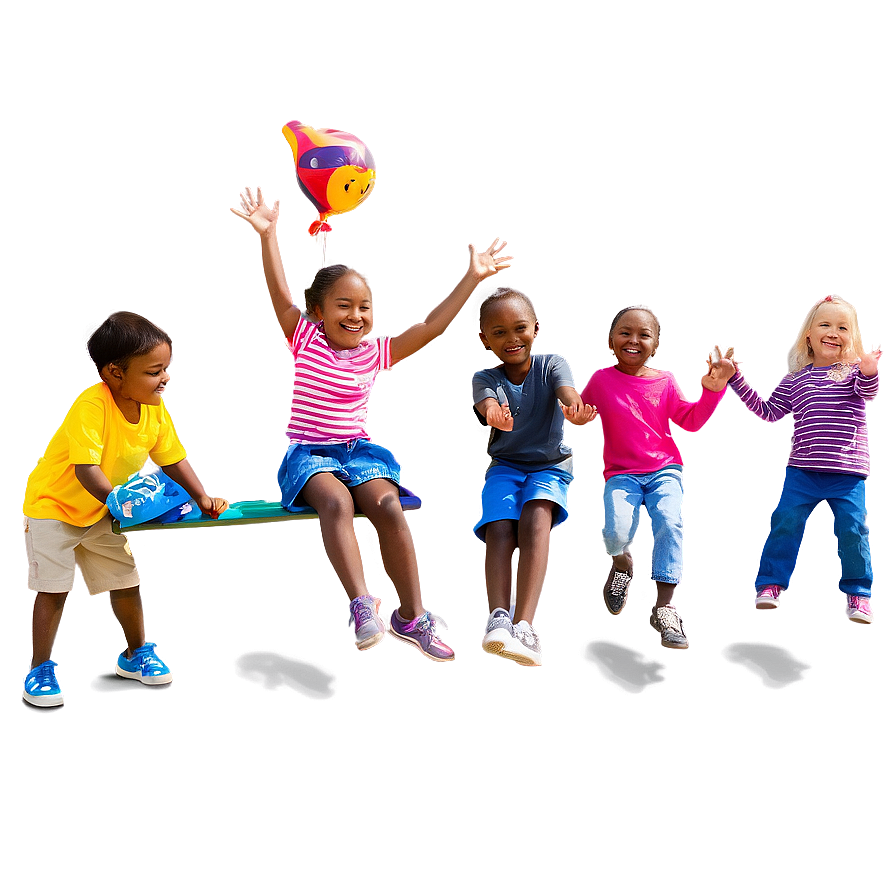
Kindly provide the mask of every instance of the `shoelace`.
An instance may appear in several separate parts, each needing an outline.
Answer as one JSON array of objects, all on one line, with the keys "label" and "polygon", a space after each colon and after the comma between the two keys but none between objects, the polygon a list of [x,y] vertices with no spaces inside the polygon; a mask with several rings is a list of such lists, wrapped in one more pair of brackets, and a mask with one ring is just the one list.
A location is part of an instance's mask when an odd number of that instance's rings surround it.
[{"label": "shoelace", "polygon": [[29,692],[33,692],[49,688],[57,687],[55,679],[55,674],[53,670],[56,665],[54,661],[46,661],[34,670],[31,676],[29,676]]},{"label": "shoelace", "polygon": [[628,584],[632,577],[627,573],[617,570],[609,587],[609,590],[612,595],[616,597],[620,597],[624,594]]},{"label": "shoelace", "polygon": [[444,620],[440,617],[434,614],[429,611],[425,611],[423,615],[419,618],[418,622],[415,628],[425,634],[429,634],[432,638],[436,638],[435,628],[437,623],[446,628],[448,627]]},{"label": "shoelace", "polygon": [[373,619],[373,609],[370,602],[359,599],[350,610],[349,626],[353,621],[357,627]]},{"label": "shoelace", "polygon": [[674,608],[668,606],[657,608],[657,618],[663,626],[671,629],[680,634],[683,634],[681,620]]},{"label": "shoelace", "polygon": [[161,668],[164,664],[154,655],[153,650],[156,644],[146,644],[135,651],[131,659],[140,665],[141,669]]},{"label": "shoelace", "polygon": [[538,650],[538,637],[535,631],[530,627],[524,629],[518,624],[514,626],[514,636],[526,646],[532,649]]}]

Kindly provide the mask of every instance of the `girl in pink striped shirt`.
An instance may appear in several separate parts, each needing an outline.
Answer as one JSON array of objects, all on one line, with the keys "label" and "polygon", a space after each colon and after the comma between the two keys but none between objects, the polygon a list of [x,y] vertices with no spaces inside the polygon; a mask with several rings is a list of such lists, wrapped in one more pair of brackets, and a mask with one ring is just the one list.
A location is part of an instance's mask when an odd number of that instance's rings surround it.
[{"label": "girl in pink striped shirt", "polygon": [[341,264],[319,270],[306,294],[306,314],[293,304],[283,268],[276,236],[279,202],[267,208],[259,188],[254,198],[248,188],[241,197],[242,211],[231,210],[252,225],[261,238],[264,271],[275,313],[295,359],[295,378],[290,422],[286,433],[290,441],[279,475],[284,508],[308,504],[318,512],[325,550],[349,598],[358,650],[372,647],[383,638],[385,627],[377,612],[381,601],[368,593],[352,518],[359,511],[370,519],[378,533],[384,566],[396,589],[400,603],[389,621],[392,634],[418,647],[427,657],[439,661],[453,660],[454,652],[437,636],[434,617],[423,606],[414,545],[399,499],[399,465],[388,450],[371,442],[365,428],[369,394],[377,373],[408,357],[442,334],[477,286],[484,279],[508,267],[509,257],[495,257],[507,244],[496,241],[482,254],[470,246],[469,268],[454,290],[425,319],[396,337],[365,340],[373,325],[372,298],[365,278]]}]

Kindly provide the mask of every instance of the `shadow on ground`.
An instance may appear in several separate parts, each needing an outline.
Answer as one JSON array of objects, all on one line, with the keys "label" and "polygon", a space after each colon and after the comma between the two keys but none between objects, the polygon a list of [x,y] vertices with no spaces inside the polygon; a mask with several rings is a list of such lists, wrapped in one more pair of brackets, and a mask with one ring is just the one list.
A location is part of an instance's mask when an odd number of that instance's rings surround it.
[{"label": "shadow on ground", "polygon": [[774,645],[758,643],[736,643],[728,646],[723,652],[724,657],[734,663],[739,663],[759,675],[764,685],[773,688],[782,688],[802,680],[804,672],[811,667],[797,660],[792,654],[780,647]]},{"label": "shadow on ground", "polygon": [[242,655],[236,663],[238,673],[248,680],[259,683],[267,689],[286,687],[313,698],[324,699],[334,696],[335,692],[333,688],[334,677],[315,666],[274,653],[260,652]]},{"label": "shadow on ground", "polygon": [[142,682],[131,679],[127,679],[119,676],[114,673],[108,673],[100,676],[93,680],[92,687],[96,690],[106,692],[117,692],[132,689],[145,690],[149,691],[156,690],[160,691],[165,690],[171,686],[172,682],[158,685],[145,686]]},{"label": "shadow on ground", "polygon": [[599,641],[590,643],[586,650],[586,657],[596,663],[603,675],[629,692],[640,693],[648,686],[665,680],[661,673],[664,668],[659,662],[645,660],[643,655],[623,646],[610,642]]}]

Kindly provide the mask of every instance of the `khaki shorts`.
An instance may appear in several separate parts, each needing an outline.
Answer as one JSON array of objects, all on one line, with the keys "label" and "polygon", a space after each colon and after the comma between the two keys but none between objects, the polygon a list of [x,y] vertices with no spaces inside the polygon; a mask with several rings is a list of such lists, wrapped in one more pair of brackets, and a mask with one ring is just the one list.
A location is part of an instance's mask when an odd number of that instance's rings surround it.
[{"label": "khaki shorts", "polygon": [[54,593],[69,592],[73,586],[76,563],[80,568],[90,594],[133,587],[139,585],[139,577],[127,538],[112,531],[110,515],[89,527],[79,527],[56,520],[24,517],[25,536],[29,567],[28,587],[33,590]]}]

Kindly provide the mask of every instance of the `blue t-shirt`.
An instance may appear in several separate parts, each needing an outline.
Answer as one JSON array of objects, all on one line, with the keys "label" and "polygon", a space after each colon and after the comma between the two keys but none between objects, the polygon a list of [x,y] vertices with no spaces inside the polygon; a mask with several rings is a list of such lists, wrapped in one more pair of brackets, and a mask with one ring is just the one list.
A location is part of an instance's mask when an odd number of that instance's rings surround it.
[{"label": "blue t-shirt", "polygon": [[508,432],[492,428],[487,449],[494,462],[500,462],[527,469],[534,469],[561,466],[571,472],[572,451],[563,441],[564,417],[555,393],[557,389],[564,386],[574,387],[574,382],[568,362],[560,355],[532,355],[530,369],[523,384],[516,386],[508,381],[502,365],[477,372],[473,378],[473,394],[474,410],[482,424],[486,425],[485,419],[474,406],[489,396],[502,405],[507,404],[513,417],[514,429]]}]

